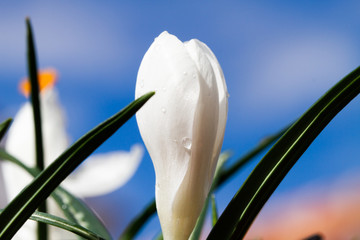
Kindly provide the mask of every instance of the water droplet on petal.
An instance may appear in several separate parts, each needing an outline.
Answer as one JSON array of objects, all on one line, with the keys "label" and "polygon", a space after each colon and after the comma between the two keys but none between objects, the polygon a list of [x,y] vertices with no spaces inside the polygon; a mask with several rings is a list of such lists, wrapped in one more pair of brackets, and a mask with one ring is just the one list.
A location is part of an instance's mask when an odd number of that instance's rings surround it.
[{"label": "water droplet on petal", "polygon": [[162,113],[164,113],[165,115],[166,111],[166,110],[163,106],[161,109]]},{"label": "water droplet on petal", "polygon": [[196,79],[196,74],[195,73],[192,75],[193,79]]},{"label": "water droplet on petal", "polygon": [[190,150],[191,150],[192,142],[192,140],[190,138],[186,137],[185,136],[182,140],[182,144],[185,149]]},{"label": "water droplet on petal", "polygon": [[62,207],[63,210],[67,209],[67,205],[65,204],[63,204]]},{"label": "water droplet on petal", "polygon": [[184,73],[183,71],[183,75],[186,76],[189,74],[185,71]]},{"label": "water droplet on petal", "polygon": [[227,91],[226,93],[226,97],[229,98],[230,96],[230,95]]}]

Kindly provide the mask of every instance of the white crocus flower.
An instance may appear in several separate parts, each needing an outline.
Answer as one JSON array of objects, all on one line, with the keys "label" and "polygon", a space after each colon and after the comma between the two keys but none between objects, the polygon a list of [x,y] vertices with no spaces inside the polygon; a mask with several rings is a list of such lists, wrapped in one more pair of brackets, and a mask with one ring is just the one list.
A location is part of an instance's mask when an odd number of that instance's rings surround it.
[{"label": "white crocus flower", "polygon": [[139,111],[136,116],[141,135],[152,159],[156,175],[156,205],[163,233],[164,239],[187,239],[192,231],[209,191],[223,140],[224,133],[227,116],[228,96],[225,80],[220,66],[214,54],[205,44],[195,39],[183,43],[173,35],[163,31],[156,39],[144,56],[139,69],[136,86],[136,99],[147,92],[156,90],[156,94]]},{"label": "white crocus flower", "polygon": [[[136,170],[142,158],[143,152],[143,148],[139,145],[134,145],[129,152],[117,151],[101,154],[93,154],[73,173],[62,184],[65,188],[80,198],[100,196],[115,190],[126,183]],[[66,130],[64,115],[54,84],[56,79],[56,72],[50,69],[40,72],[39,77],[41,110],[44,151],[44,158],[45,166],[47,166],[61,154],[69,145],[68,136]],[[35,142],[33,116],[33,110],[30,102],[26,102],[20,109],[15,117],[7,135],[5,146],[6,151],[13,155],[27,165],[35,167]],[[6,196],[8,202],[16,196],[33,178],[25,171],[12,163],[5,161],[1,161],[2,177],[5,188],[5,193],[0,193],[2,196]],[[28,221],[16,235],[14,239],[36,239],[36,224],[32,221]],[[64,239],[64,236],[68,236],[65,231],[51,231],[51,239]],[[50,213],[57,215],[61,212],[54,204],[50,204],[48,208]],[[28,83],[21,85],[25,95],[28,95],[30,89]]]}]

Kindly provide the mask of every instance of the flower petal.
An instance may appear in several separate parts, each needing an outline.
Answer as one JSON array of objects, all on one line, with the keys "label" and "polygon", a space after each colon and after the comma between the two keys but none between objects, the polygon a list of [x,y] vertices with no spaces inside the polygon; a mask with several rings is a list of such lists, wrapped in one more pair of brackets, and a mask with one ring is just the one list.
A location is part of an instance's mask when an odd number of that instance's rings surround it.
[{"label": "flower petal", "polygon": [[[216,148],[213,153],[212,160],[210,165],[216,165],[216,163],[214,164],[218,159],[220,153],[223,140],[224,136],[227,117],[228,111],[228,101],[229,93],[228,93],[224,75],[220,65],[217,59],[214,54],[207,45],[197,40],[198,46],[201,50],[207,57],[212,66],[216,79],[217,89],[218,87],[219,110],[218,120],[217,135],[215,145]],[[213,178],[213,174],[208,176],[209,182]]]},{"label": "flower petal", "polygon": [[84,164],[83,164],[68,178],[62,184],[66,189],[80,197],[92,197],[106,194],[111,192],[124,185],[133,175],[137,169],[141,161],[143,154],[143,148],[139,144],[132,146],[130,152],[119,151],[100,154],[95,154],[89,157]]},{"label": "flower petal", "polygon": [[[57,93],[55,89],[47,89],[41,93],[41,108],[43,131],[44,155],[45,165],[47,166],[65,150],[68,145],[68,138],[67,136],[63,111],[58,101]],[[12,125],[9,130],[5,146],[5,150],[28,166],[35,167],[35,142],[33,116],[32,105],[27,101],[20,109],[14,118]],[[2,162],[2,172],[5,182],[6,193],[9,201],[14,198],[33,178],[23,170],[9,162]]]}]

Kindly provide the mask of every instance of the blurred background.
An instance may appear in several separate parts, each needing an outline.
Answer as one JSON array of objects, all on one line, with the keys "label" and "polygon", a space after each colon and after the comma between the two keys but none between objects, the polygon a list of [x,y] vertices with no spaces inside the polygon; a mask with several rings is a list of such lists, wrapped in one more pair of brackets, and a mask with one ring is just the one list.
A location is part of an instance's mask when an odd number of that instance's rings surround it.
[{"label": "blurred background", "polygon": [[[360,64],[360,2],[356,1],[241,1],[198,3],[187,1],[168,2],[164,1],[149,2],[145,1],[62,1],[52,2],[40,0],[36,1],[0,1],[0,121],[14,116],[19,108],[27,100],[18,92],[18,83],[26,74],[25,27],[25,17],[30,16],[33,25],[40,68],[54,67],[60,75],[57,85],[66,114],[69,135],[75,140],[133,100],[137,73],[142,58],[155,37],[165,30],[184,41],[196,38],[206,43],[216,55],[223,69],[230,95],[228,117],[223,150],[232,150],[234,161],[259,143],[261,139],[276,132],[297,118],[334,84]],[[314,142],[289,173],[264,208],[251,229],[248,238],[263,237],[267,239],[296,239],[320,232],[328,239],[347,239],[360,235],[359,180],[360,99],[356,98],[329,125]],[[130,220],[140,212],[154,197],[155,176],[150,156],[146,151],[141,165],[133,178],[123,187],[105,196],[85,200],[104,220],[114,237],[118,237]],[[142,142],[134,117],[133,118],[96,151],[129,150],[133,144]],[[219,211],[223,210],[256,164],[259,157],[216,192]],[[139,235],[138,239],[151,239],[161,230],[156,215]]]}]

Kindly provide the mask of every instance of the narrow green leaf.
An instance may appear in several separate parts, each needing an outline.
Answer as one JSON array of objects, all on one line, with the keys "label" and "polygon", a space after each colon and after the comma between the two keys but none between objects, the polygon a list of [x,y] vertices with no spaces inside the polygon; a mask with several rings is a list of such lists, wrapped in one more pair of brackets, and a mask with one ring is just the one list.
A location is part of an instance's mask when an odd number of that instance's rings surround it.
[{"label": "narrow green leaf", "polygon": [[244,183],[226,208],[210,233],[208,239],[225,239],[242,239],[256,216],[259,212],[265,203],[288,172],[313,141],[333,118],[360,92],[360,66],[333,87],[299,118],[268,152],[255,168]]},{"label": "narrow green leaf", "polygon": [[239,170],[245,165],[257,156],[263,151],[270,146],[284,134],[289,128],[290,127],[285,127],[285,128],[276,133],[261,140],[259,144],[243,156],[237,160],[235,162],[233,165],[227,168],[220,173],[219,179],[216,187],[221,185],[231,177]]},{"label": "narrow green leaf", "polygon": [[[77,198],[67,191],[60,186],[58,186],[55,190],[50,196],[52,197],[64,214],[67,219],[82,226],[86,226],[93,231],[102,236],[106,239],[111,239],[111,236],[103,224],[92,210],[88,208],[86,204],[81,200]],[[41,172],[36,168],[31,168],[27,166],[13,156],[6,152],[2,149],[0,149],[0,160],[7,160],[17,165],[26,171],[35,178]]]},{"label": "narrow green leaf", "polygon": [[130,240],[134,238],[137,233],[141,228],[143,225],[156,210],[156,204],[154,199],[141,213],[141,214],[132,220],[132,221],[124,231],[120,237],[119,236],[119,240]]},{"label": "narrow green leaf", "polygon": [[[31,88],[31,92],[30,97],[32,105],[34,121],[35,137],[36,161],[36,167],[42,171],[44,168],[44,163],[43,144],[42,133],[41,112],[40,108],[39,87],[37,70],[37,66],[35,46],[30,20],[29,18],[26,19],[27,35],[27,44],[28,66],[28,70]],[[48,239],[48,230],[46,224],[38,223],[38,240],[44,240]],[[46,201],[44,201],[39,207],[39,211],[47,212]]]},{"label": "narrow green leaf", "polygon": [[[40,222],[44,224],[48,224],[71,232],[85,239],[94,240],[103,240],[104,238],[85,228],[77,224],[62,218],[49,214],[36,211],[30,216],[30,218],[28,219],[35,221]],[[0,210],[1,214],[2,210]]]},{"label": "narrow green leaf", "polygon": [[43,151],[42,126],[41,121],[41,113],[39,92],[39,88],[38,75],[36,55],[35,47],[30,20],[29,18],[26,19],[27,33],[27,45],[28,65],[28,69],[30,84],[31,86],[30,97],[32,105],[35,129],[36,165],[40,170],[44,170]]},{"label": "narrow green leaf", "polygon": [[133,116],[148,99],[154,95],[154,91],[139,98],[131,103],[125,108],[115,115],[99,125],[76,142],[66,151],[60,156],[36,178],[18,195],[8,205],[0,215],[0,239],[10,239],[36,209],[51,193],[72,171],[98,147],[129,119]]},{"label": "narrow green leaf", "polygon": [[110,234],[102,222],[90,208],[82,201],[61,187],[58,187],[51,195],[55,200],[58,204],[62,204],[61,208],[67,218],[72,221],[82,226],[86,226],[89,229],[101,236],[105,239],[112,239]]},{"label": "narrow green leaf", "polygon": [[216,223],[218,219],[218,215],[217,208],[215,200],[215,196],[213,193],[211,196],[212,216],[212,225],[213,227]]},{"label": "narrow green leaf", "polygon": [[12,119],[10,118],[6,120],[0,124],[0,140],[2,140],[2,139],[9,128],[10,125],[12,121]]},{"label": "narrow green leaf", "polygon": [[[222,185],[225,182],[235,173],[240,169],[247,163],[276,141],[286,130],[282,130],[277,133],[267,138],[261,142],[258,146],[251,150],[242,157],[237,160],[232,166],[227,169],[220,172],[219,179],[216,185],[215,184],[215,189]],[[156,207],[155,200],[152,200],[150,204],[131,222],[119,238],[121,240],[133,239],[139,231],[149,219],[156,211]],[[195,227],[195,229],[199,229],[201,232],[202,225],[201,218],[205,219],[205,213],[202,212],[197,222],[198,227]],[[194,230],[191,236],[199,236],[194,234]],[[208,205],[206,203],[206,210]],[[204,216],[201,215],[204,214]]]},{"label": "narrow green leaf", "polygon": [[163,235],[161,231],[157,236],[155,236],[154,240],[163,240]]}]

